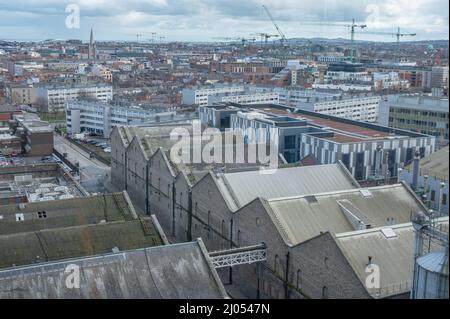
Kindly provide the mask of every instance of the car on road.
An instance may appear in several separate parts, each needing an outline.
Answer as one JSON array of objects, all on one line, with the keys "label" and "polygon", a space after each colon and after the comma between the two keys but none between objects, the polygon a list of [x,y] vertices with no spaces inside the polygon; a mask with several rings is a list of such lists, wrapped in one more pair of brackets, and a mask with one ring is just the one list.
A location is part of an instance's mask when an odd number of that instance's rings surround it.
[{"label": "car on road", "polygon": [[11,163],[14,165],[25,165],[26,163],[23,159],[13,158],[12,160],[11,158]]},{"label": "car on road", "polygon": [[50,163],[55,162],[55,159],[51,156],[45,156],[41,158],[41,162],[46,163]]},{"label": "car on road", "polygon": [[17,157],[18,155],[19,154],[15,151],[12,151],[10,154],[11,157]]},{"label": "car on road", "polygon": [[1,156],[0,159],[0,167],[8,166],[10,165],[8,161],[5,157]]},{"label": "car on road", "polygon": [[106,143],[101,143],[97,144],[97,146],[103,149],[104,148],[108,147],[108,144]]}]

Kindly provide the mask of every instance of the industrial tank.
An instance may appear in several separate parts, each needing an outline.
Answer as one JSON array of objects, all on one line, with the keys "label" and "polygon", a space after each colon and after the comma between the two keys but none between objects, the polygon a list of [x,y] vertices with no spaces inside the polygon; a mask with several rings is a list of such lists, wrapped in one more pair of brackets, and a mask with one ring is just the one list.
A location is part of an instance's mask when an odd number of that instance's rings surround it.
[{"label": "industrial tank", "polygon": [[448,258],[448,247],[442,250],[435,251],[420,257],[417,259],[416,272],[417,279],[416,280],[416,287],[412,288],[416,290],[415,298],[420,299],[449,299]]}]

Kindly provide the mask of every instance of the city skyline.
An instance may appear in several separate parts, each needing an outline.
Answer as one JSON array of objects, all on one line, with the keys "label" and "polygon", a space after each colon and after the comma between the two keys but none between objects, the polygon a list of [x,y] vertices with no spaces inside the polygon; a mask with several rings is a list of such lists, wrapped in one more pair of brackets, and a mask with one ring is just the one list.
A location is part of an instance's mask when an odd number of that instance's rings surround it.
[{"label": "city skyline", "polygon": [[[335,28],[326,24],[341,24],[350,23],[352,19],[367,24],[366,32],[396,32],[398,26],[404,31],[417,33],[414,41],[437,40],[448,40],[448,2],[440,0],[426,1],[385,0],[375,4],[365,0],[358,3],[337,0],[303,1],[300,8],[297,1],[289,1],[277,2],[272,0],[260,1],[218,1],[198,0],[193,3],[182,0],[113,1],[93,0],[62,1],[47,0],[43,1],[21,0],[11,3],[1,0],[0,5],[0,39],[7,40],[79,39],[87,40],[92,26],[98,41],[108,41],[112,40],[131,41],[136,40],[136,34],[141,34],[141,42],[152,40],[199,42],[212,42],[214,37],[250,37],[251,33],[264,32],[276,34],[276,30],[262,7],[262,3],[267,6],[287,38],[350,38],[347,28]],[[396,37],[389,35],[363,34],[360,32],[356,34],[356,40],[394,42]],[[73,5],[80,10],[79,28],[67,28],[66,19],[73,12],[65,9]]]}]

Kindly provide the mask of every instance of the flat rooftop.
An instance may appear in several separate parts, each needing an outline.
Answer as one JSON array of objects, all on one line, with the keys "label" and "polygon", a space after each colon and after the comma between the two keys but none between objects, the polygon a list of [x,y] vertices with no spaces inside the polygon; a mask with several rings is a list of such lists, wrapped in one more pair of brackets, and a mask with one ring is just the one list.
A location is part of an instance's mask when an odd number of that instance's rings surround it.
[{"label": "flat rooftop", "polygon": [[[438,177],[446,179],[448,182],[449,176],[449,145],[439,150],[420,160],[420,165],[421,175],[428,175],[434,177]],[[412,164],[408,166],[407,165],[406,169],[412,171]]]},{"label": "flat rooftop", "polygon": [[[305,122],[307,126],[315,127],[334,134],[334,136],[324,136],[320,138],[339,143],[347,143],[371,141],[382,140],[390,140],[400,138],[428,137],[428,135],[378,125],[359,121],[342,118],[335,116],[322,114],[314,112],[296,109],[291,107],[273,104],[261,104],[259,105],[240,105],[241,111],[258,112],[271,116],[275,115],[283,118],[287,117],[296,119]],[[238,104],[233,104],[233,106],[238,106]]]}]

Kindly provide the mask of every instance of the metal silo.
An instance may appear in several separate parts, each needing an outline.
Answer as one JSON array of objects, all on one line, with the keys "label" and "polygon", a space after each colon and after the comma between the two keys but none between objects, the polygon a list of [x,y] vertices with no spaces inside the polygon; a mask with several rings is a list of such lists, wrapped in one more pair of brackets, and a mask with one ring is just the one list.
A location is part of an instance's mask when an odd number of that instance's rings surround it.
[{"label": "metal silo", "polygon": [[425,213],[419,212],[413,216],[412,220],[415,231],[414,256],[413,265],[413,276],[411,294],[411,299],[449,299],[449,281],[448,277],[449,240],[448,217],[440,217],[436,218],[432,212]]},{"label": "metal silo", "polygon": [[435,251],[425,255],[417,259],[417,264],[416,273],[417,277],[416,286],[416,299],[447,299],[449,298],[448,259],[448,249],[437,251]]}]

